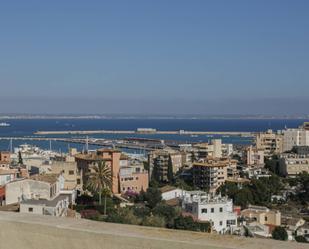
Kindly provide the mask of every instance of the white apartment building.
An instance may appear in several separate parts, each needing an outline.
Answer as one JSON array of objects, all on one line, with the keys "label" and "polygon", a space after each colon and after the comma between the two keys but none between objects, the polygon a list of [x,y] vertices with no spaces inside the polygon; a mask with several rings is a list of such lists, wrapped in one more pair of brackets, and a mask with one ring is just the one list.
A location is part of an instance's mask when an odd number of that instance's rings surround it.
[{"label": "white apartment building", "polygon": [[296,129],[287,129],[283,131],[283,151],[287,151],[291,150],[294,146],[308,146],[309,144],[309,130],[301,129],[303,128],[300,128]]},{"label": "white apartment building", "polygon": [[237,215],[233,211],[233,204],[232,200],[227,198],[220,195],[215,196],[201,191],[194,191],[188,192],[182,198],[182,207],[185,212],[192,214],[195,219],[199,221],[207,221],[211,223],[214,230],[219,233],[222,234],[232,230],[233,228],[237,227]]},{"label": "white apartment building", "polygon": [[234,151],[233,144],[222,144],[222,156],[224,157],[228,157],[232,155]]}]

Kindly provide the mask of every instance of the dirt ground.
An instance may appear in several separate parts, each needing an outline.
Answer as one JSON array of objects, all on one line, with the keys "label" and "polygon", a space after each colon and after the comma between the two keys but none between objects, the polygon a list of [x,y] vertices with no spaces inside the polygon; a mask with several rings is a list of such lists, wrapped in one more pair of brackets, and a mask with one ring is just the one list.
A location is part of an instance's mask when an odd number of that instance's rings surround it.
[{"label": "dirt ground", "polygon": [[80,219],[60,218],[4,212],[0,212],[0,249],[85,249],[89,248],[94,249],[152,249],[187,249],[191,248],[198,249],[202,248],[211,249],[273,249],[277,248],[284,249],[296,249],[309,248],[307,245],[294,242],[281,242],[268,239],[262,239],[244,238],[232,236],[220,236],[201,233],[181,231],[125,225],[98,222]]}]

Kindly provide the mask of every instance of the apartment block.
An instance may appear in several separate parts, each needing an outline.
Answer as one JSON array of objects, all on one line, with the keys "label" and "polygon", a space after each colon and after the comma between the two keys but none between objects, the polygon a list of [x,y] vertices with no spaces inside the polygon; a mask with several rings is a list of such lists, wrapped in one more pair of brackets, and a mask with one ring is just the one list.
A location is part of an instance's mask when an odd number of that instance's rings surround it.
[{"label": "apartment block", "polygon": [[165,149],[153,151],[148,155],[149,171],[149,179],[153,178],[161,182],[167,182],[169,181],[168,176],[168,172],[170,167],[173,174],[174,174],[180,170],[183,167],[184,163],[185,153],[167,148]]},{"label": "apartment block", "polygon": [[280,155],[279,162],[279,174],[283,176],[295,176],[303,172],[305,172],[309,173],[309,155],[300,155],[293,153],[285,153]]},{"label": "apartment block", "polygon": [[274,133],[271,129],[266,132],[257,133],[255,142],[257,150],[261,150],[264,151],[264,156],[267,157],[271,157],[272,155],[279,154],[283,152],[283,138],[282,134],[278,132]]},{"label": "apartment block", "polygon": [[245,155],[245,163],[250,166],[257,165],[264,165],[264,150],[260,149],[255,148],[257,147],[249,146],[250,147],[246,148]]},{"label": "apartment block", "polygon": [[200,189],[204,189],[215,190],[219,187],[224,184],[228,176],[228,168],[233,162],[227,159],[208,159],[203,162],[194,162],[192,167],[193,169],[193,182],[194,186]]},{"label": "apartment block", "polygon": [[120,185],[120,192],[123,193],[129,192],[134,193],[140,193],[142,190],[145,191],[148,189],[149,181],[148,175],[148,171],[145,170],[144,167],[143,163],[138,161],[139,160],[130,160],[130,158],[127,158],[127,163],[122,162],[120,169],[119,175]]},{"label": "apartment block", "polygon": [[294,146],[309,146],[309,130],[301,129],[303,128],[299,128],[297,129],[287,129],[283,131],[283,150],[284,152],[292,150]]}]

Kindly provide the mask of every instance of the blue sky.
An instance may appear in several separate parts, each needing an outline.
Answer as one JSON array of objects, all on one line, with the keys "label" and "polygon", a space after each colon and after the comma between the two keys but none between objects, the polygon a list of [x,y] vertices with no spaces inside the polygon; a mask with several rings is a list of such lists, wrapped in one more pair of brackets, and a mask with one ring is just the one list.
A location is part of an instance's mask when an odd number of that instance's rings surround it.
[{"label": "blue sky", "polygon": [[0,2],[0,112],[53,113],[159,113],[244,114],[308,114],[309,98],[309,1],[303,0],[210,1],[204,0],[160,0],[86,1],[82,0],[18,1],[11,0]]}]

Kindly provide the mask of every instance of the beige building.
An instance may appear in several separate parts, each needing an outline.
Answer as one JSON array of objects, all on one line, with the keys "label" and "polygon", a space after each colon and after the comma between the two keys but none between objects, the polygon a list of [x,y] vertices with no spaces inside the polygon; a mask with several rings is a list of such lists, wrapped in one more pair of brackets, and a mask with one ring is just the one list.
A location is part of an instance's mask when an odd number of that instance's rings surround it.
[{"label": "beige building", "polygon": [[275,154],[279,154],[283,152],[283,138],[282,134],[278,133],[275,133],[271,130],[266,131],[268,132],[263,132],[256,134],[256,142],[255,140],[257,150],[261,150],[264,151],[264,156],[266,157],[270,157]]},{"label": "beige building", "polygon": [[283,131],[283,150],[284,152],[292,150],[293,147],[296,146],[308,146],[309,144],[309,130],[306,130],[302,128],[297,128],[299,129],[287,129]]},{"label": "beige building", "polygon": [[263,225],[267,225],[280,226],[281,224],[281,214],[279,211],[275,210],[271,210],[266,207],[249,205],[248,209],[241,211],[241,216],[250,222],[257,222]]},{"label": "beige building", "polygon": [[76,162],[58,161],[53,161],[51,165],[49,165],[49,170],[48,174],[62,174],[64,178],[64,190],[77,190],[82,191],[83,187],[83,185],[82,172],[78,170]]},{"label": "beige building", "polygon": [[117,150],[111,149],[100,149],[95,152],[80,153],[80,154],[75,155],[75,159],[77,163],[77,167],[80,172],[82,172],[83,177],[82,177],[85,184],[87,181],[87,173],[91,171],[93,166],[96,165],[102,161],[104,161],[111,169],[112,179],[112,183],[111,190],[113,194],[120,194],[119,176],[120,164],[121,152]]},{"label": "beige building", "polygon": [[264,150],[260,149],[255,148],[257,147],[250,146],[246,149],[245,156],[245,163],[250,166],[255,165],[264,165]]},{"label": "beige building", "polygon": [[292,153],[285,153],[280,155],[279,164],[279,174],[283,176],[295,176],[303,172],[305,172],[309,173],[309,156],[307,155],[299,155]]},{"label": "beige building", "polygon": [[120,181],[120,189],[121,193],[130,192],[136,193],[140,193],[142,190],[145,191],[148,189],[148,171],[143,170],[145,169],[138,170],[134,167],[124,167],[120,169],[119,177]]},{"label": "beige building", "polygon": [[0,162],[3,162],[10,163],[11,159],[11,153],[7,151],[0,151]]},{"label": "beige building", "polygon": [[193,165],[193,182],[194,186],[200,189],[206,189],[215,190],[219,187],[224,184],[228,177],[228,168],[231,163],[232,163],[230,160],[226,159],[208,159],[204,162],[194,162]]},{"label": "beige building", "polygon": [[144,169],[144,165],[143,162],[136,159],[132,159],[124,154],[121,156],[120,163],[119,179],[120,183],[120,192],[123,193],[129,192],[132,193],[140,193],[142,190],[145,191],[148,189],[149,181],[148,175],[148,171]]},{"label": "beige building", "polygon": [[168,148],[160,150],[152,151],[148,156],[149,170],[150,168],[149,175],[149,180],[153,177],[157,180],[161,182],[167,182],[169,181],[168,176],[168,171],[170,166],[174,175],[177,172],[183,167],[186,155],[184,152],[181,152]]},{"label": "beige building", "polygon": [[202,143],[196,144],[195,143],[194,148],[198,150],[198,158],[196,159],[201,159],[209,157],[218,158],[220,158],[224,156],[228,156],[232,153],[233,147],[231,144],[222,144],[222,140],[220,139],[212,139],[210,143]]}]

